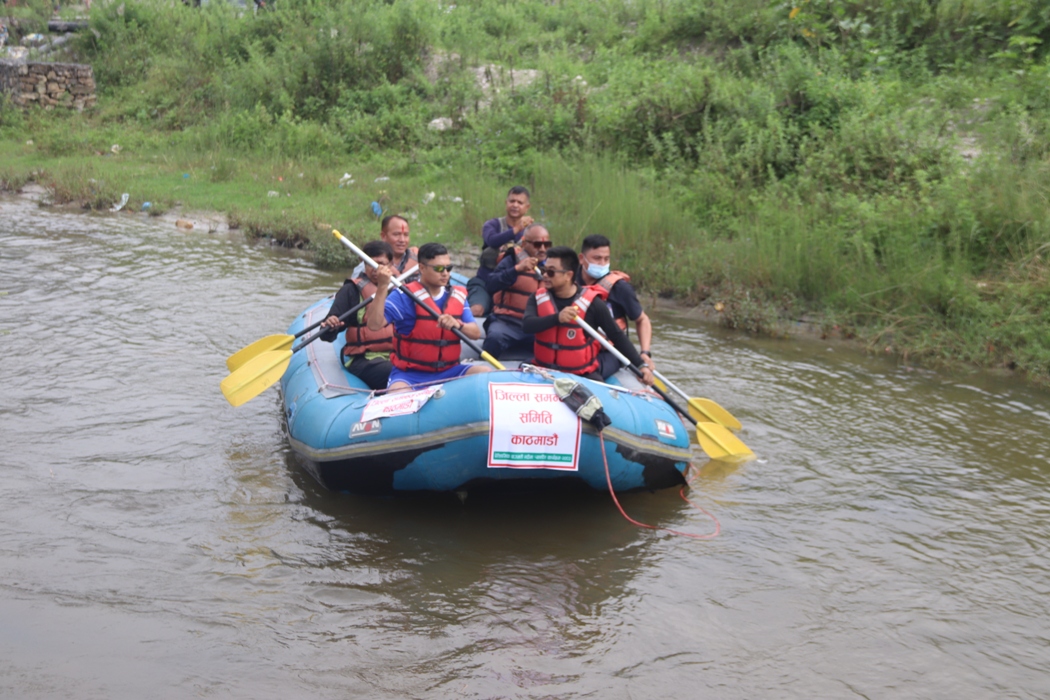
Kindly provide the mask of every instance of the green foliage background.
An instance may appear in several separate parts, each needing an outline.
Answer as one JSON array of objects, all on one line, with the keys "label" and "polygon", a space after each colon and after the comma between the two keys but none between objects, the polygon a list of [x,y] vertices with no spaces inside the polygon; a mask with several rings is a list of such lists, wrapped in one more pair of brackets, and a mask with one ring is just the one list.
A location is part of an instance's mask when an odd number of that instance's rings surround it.
[{"label": "green foliage background", "polygon": [[[456,222],[440,219],[454,234],[474,237],[482,219],[497,214],[508,184],[528,183],[557,236],[572,242],[599,230],[614,239],[619,262],[651,293],[722,302],[726,324],[776,332],[779,319],[818,310],[831,326],[903,355],[1019,367],[1038,378],[1050,374],[1050,3],[1034,0],[487,0],[282,0],[258,13],[215,1],[201,9],[163,0],[97,2],[74,51],[94,68],[101,95],[96,113],[82,116],[26,115],[0,109],[0,132],[12,142],[32,134],[38,151],[51,157],[92,156],[117,137],[131,151],[181,154],[182,161],[220,163],[217,179],[236,181],[260,162],[309,164],[313,172],[331,171],[335,180],[347,163],[383,169],[402,184],[393,209],[409,209],[434,183],[453,184],[468,200]],[[264,212],[241,212],[262,233],[292,225]],[[307,240],[311,223],[327,215],[300,212],[293,239]],[[503,88],[487,95],[478,85],[475,70],[486,67]],[[509,70],[537,70],[539,78],[526,86],[508,84]],[[453,120],[450,131],[432,132],[426,125],[437,116]],[[341,254],[317,242],[322,258],[342,263]]]}]

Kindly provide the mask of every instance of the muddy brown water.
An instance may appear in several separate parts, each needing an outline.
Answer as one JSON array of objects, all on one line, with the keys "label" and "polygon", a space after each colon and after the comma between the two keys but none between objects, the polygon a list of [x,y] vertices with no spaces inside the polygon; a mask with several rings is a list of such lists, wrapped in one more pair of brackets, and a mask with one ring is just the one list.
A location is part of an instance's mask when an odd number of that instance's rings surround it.
[{"label": "muddy brown water", "polygon": [[[722,522],[722,536],[704,543],[638,529],[622,519],[607,497],[486,502],[377,500],[324,492],[295,465],[282,434],[274,389],[236,410],[218,392],[226,355],[264,335],[282,331],[303,306],[335,290],[339,279],[294,256],[246,244],[235,235],[177,231],[170,222],[43,210],[22,199],[0,199],[0,495],[0,698],[445,698],[813,698],[1050,698],[1050,396],[1005,377],[915,371],[821,342],[754,340],[657,312],[656,358],[665,372],[689,391],[718,400],[746,424],[742,436],[760,458],[739,467],[705,465],[692,496]],[[639,521],[703,533],[712,525],[671,491],[623,497],[624,508]]]}]

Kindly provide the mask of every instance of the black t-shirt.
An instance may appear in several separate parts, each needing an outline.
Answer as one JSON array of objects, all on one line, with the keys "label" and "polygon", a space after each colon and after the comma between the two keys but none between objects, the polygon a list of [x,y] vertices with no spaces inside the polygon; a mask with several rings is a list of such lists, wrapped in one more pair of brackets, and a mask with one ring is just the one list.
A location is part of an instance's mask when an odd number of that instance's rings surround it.
[{"label": "black t-shirt", "polygon": [[[625,333],[616,324],[608,306],[601,298],[595,298],[589,307],[584,319],[591,327],[603,331],[611,343],[636,366],[643,365],[643,359]],[[527,334],[535,334],[554,327],[558,324],[558,313],[576,300],[585,288],[578,286],[576,294],[570,298],[560,298],[549,292],[557,313],[547,316],[539,316],[535,294],[528,299],[522,322],[522,330]]]},{"label": "black t-shirt", "polygon": [[[361,302],[361,295],[356,283],[348,278],[336,294],[332,304],[325,318],[332,316],[339,317]],[[326,330],[321,333],[320,338],[323,342],[334,342],[342,328],[333,330]],[[348,326],[360,326],[357,312],[343,322]]]},{"label": "black t-shirt", "polygon": [[643,308],[632,285],[627,280],[621,280],[612,287],[607,301],[614,318],[624,318],[634,321],[643,313]]}]

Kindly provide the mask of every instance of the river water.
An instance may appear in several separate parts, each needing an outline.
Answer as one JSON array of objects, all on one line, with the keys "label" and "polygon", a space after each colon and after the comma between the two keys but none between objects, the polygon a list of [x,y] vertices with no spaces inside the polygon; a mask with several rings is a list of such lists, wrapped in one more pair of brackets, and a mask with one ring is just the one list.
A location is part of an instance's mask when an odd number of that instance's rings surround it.
[{"label": "river water", "polygon": [[[369,499],[325,492],[294,464],[282,433],[275,389],[234,410],[218,392],[226,355],[264,335],[282,331],[301,308],[336,289],[341,277],[318,271],[293,255],[245,244],[237,235],[178,230],[168,221],[41,210],[25,199],[0,199],[0,496],[0,698],[445,698],[847,698],[1050,698],[1050,396],[1004,377],[914,371],[818,341],[754,340],[657,312],[656,360],[681,387],[721,402],[744,422],[742,437],[759,459],[737,467],[708,463],[691,496],[721,521],[721,536],[700,542],[635,527],[620,516],[606,494],[577,500],[407,501]],[[670,490],[621,498],[629,515],[644,522],[704,534],[714,525]]]}]

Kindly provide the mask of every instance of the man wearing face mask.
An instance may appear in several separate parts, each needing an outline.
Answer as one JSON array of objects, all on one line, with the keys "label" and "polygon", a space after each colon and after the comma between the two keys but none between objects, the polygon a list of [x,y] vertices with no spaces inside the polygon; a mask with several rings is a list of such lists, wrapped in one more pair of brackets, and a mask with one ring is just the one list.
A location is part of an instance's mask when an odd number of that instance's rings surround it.
[{"label": "man wearing face mask", "polygon": [[[611,245],[608,238],[598,233],[584,238],[579,256],[580,264],[577,278],[581,285],[595,287],[606,302],[618,326],[626,332],[628,328],[628,321],[633,321],[636,325],[636,331],[641,354],[647,366],[651,369],[655,369],[651,354],[652,327],[650,319],[644,311],[627,274],[620,271],[611,271]],[[603,351],[601,359],[603,364],[609,363],[618,366],[619,362],[610,353]]]},{"label": "man wearing face mask", "polygon": [[533,345],[533,336],[524,333],[521,327],[523,314],[528,300],[538,289],[542,280],[541,269],[552,244],[548,230],[541,225],[533,224],[525,229],[520,244],[506,251],[488,278],[486,288],[493,298],[492,311],[485,322],[486,338],[483,345],[484,350],[498,359],[507,352],[520,351],[523,357],[531,356]]}]

